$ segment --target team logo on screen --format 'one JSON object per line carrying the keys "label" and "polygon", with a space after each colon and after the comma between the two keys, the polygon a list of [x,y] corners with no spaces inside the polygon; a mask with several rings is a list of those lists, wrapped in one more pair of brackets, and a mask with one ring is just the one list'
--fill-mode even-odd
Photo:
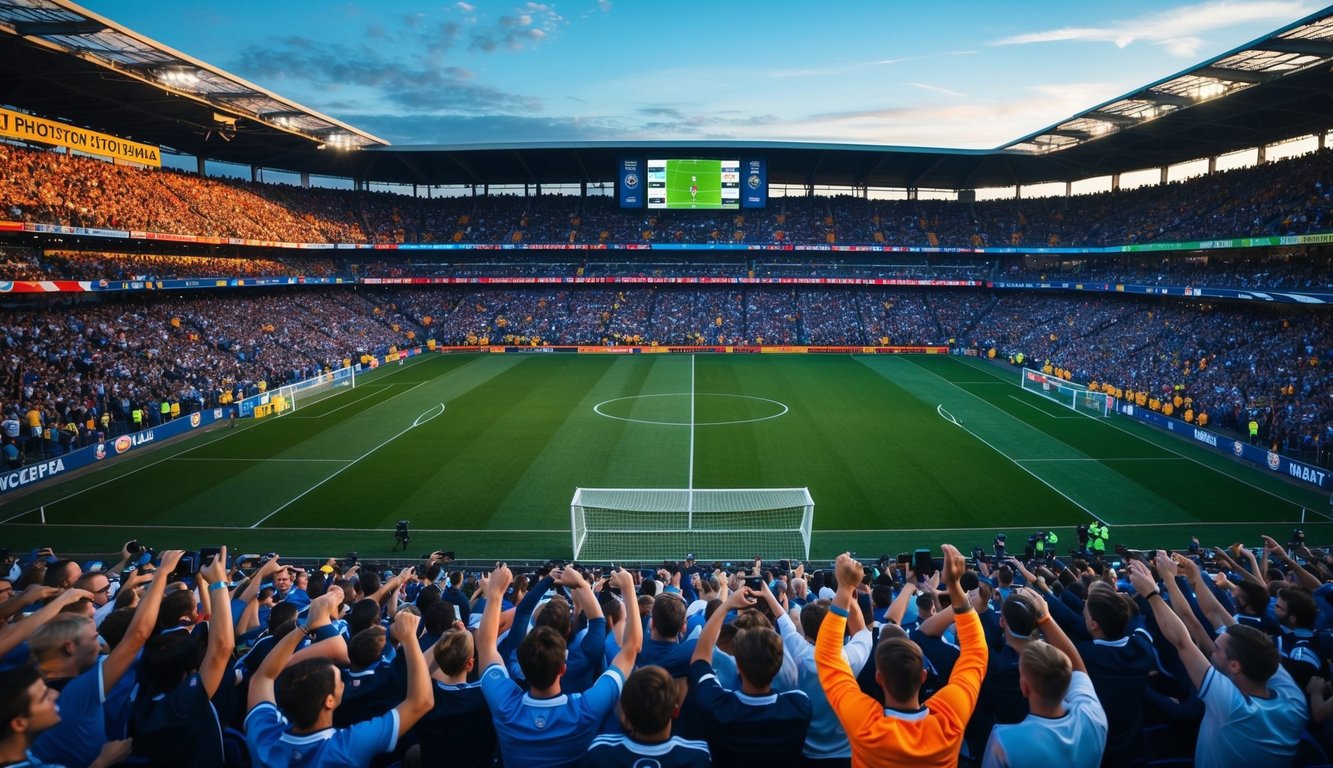
{"label": "team logo on screen", "polygon": [[190,415],[190,425],[192,429],[199,426],[201,422],[201,414],[197,412]]}
{"label": "team logo on screen", "polygon": [[1278,453],[1269,451],[1267,454],[1267,464],[1270,469],[1275,471],[1279,469],[1280,465],[1280,458]]}
{"label": "team logo on screen", "polygon": [[1233,445],[1233,451],[1236,456],[1241,456],[1243,453],[1244,444],[1240,441],[1235,441]]}
{"label": "team logo on screen", "polygon": [[756,174],[752,174],[748,177],[747,182],[748,186],[753,190],[758,190],[762,183],[760,177]]}
{"label": "team logo on screen", "polygon": [[116,439],[114,446],[116,453],[123,453],[132,447],[133,442],[130,436],[126,435]]}
{"label": "team logo on screen", "polygon": [[623,182],[625,187],[631,189],[636,188],[639,183],[639,178],[637,174],[629,173],[624,176]]}
{"label": "team logo on screen", "polygon": [[96,460],[101,460],[105,458],[107,454],[105,443],[97,443],[94,454]]}

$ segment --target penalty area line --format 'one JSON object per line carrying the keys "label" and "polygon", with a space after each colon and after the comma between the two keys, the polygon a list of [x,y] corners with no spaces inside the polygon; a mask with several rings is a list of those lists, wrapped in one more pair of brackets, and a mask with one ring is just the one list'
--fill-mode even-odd
{"label": "penalty area line", "polygon": [[1057,493],[1092,517],[1105,525],[1109,526],[1114,524],[1101,518],[1085,506],[1075,500],[1060,489],[1024,465],[1018,460],[1014,459],[966,427],[944,409],[941,403],[937,407],[937,412],[946,420],[958,427],[1006,459],[1025,472]]}
{"label": "penalty area line", "polygon": [[354,465],[413,429],[420,426],[444,413],[446,407],[442,402],[435,407],[430,409],[417,417],[412,424],[393,436],[343,466],[324,479],[304,491],[271,512],[249,527],[254,529],[281,511],[336,477]]}

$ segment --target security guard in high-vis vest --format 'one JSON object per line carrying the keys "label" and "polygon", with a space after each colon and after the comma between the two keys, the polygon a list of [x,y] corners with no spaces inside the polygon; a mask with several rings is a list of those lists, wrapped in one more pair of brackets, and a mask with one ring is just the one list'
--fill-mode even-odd
{"label": "security guard in high-vis vest", "polygon": [[142,408],[137,407],[132,410],[131,417],[134,431],[138,431],[142,428],[144,417],[144,412]]}
{"label": "security guard in high-vis vest", "polygon": [[1095,520],[1088,526],[1089,540],[1089,548],[1094,555],[1101,555],[1105,553],[1107,540],[1109,539],[1109,528],[1103,523]]}
{"label": "security guard in high-vis vest", "polygon": [[1248,423],[1249,441],[1252,445],[1258,441],[1259,423],[1253,418]]}

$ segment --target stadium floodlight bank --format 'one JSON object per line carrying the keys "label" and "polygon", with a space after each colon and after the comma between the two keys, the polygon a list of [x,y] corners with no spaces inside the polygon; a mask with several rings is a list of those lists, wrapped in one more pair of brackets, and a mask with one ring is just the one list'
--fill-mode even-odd
{"label": "stadium floodlight bank", "polygon": [[1028,368],[1022,368],[1021,385],[1023,389],[1036,393],[1073,410],[1090,416],[1107,417],[1115,410],[1115,398],[1109,394],[1091,391],[1087,386],[1064,380],[1056,376]]}
{"label": "stadium floodlight bank", "polygon": [[574,560],[615,562],[626,561],[682,560],[688,552],[701,561],[794,558],[808,560],[814,509],[808,488],[748,489],[633,489],[577,488],[570,505]]}

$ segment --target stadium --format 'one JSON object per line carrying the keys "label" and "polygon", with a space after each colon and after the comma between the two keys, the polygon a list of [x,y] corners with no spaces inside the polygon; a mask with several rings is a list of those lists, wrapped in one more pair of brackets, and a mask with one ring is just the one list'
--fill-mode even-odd
{"label": "stadium", "polygon": [[[939,545],[956,545],[986,582],[1014,554],[1081,605],[1088,592],[1075,562],[1128,584],[1129,563],[1144,552],[1173,551],[1269,589],[1275,605],[1291,587],[1322,595],[1333,561],[1310,544],[1333,541],[1333,150],[1333,9],[1305,16],[1250,42],[990,150],[770,141],[653,141],[395,145],[65,0],[20,0],[0,6],[0,353],[7,357],[0,394],[6,467],[0,477],[0,547],[17,580],[47,548],[88,566],[169,550],[269,553],[314,571],[430,569],[447,553],[470,595],[498,560],[543,570],[581,562],[590,576],[624,563],[669,583],[697,559],[730,575],[763,558],[769,583],[838,585],[832,561],[845,551],[868,568],[865,593],[946,567]],[[1120,764],[1192,764],[1168,745],[1172,720],[1163,715],[1115,747]],[[1308,725],[1298,765],[1326,762],[1320,715]],[[212,173],[215,163],[243,169],[248,181]],[[1089,179],[1106,179],[1108,191],[1076,193]],[[1156,182],[1122,188],[1122,179],[1147,172]],[[1204,629],[1213,615],[1191,595]],[[1127,733],[1113,712],[1113,742]]]}

